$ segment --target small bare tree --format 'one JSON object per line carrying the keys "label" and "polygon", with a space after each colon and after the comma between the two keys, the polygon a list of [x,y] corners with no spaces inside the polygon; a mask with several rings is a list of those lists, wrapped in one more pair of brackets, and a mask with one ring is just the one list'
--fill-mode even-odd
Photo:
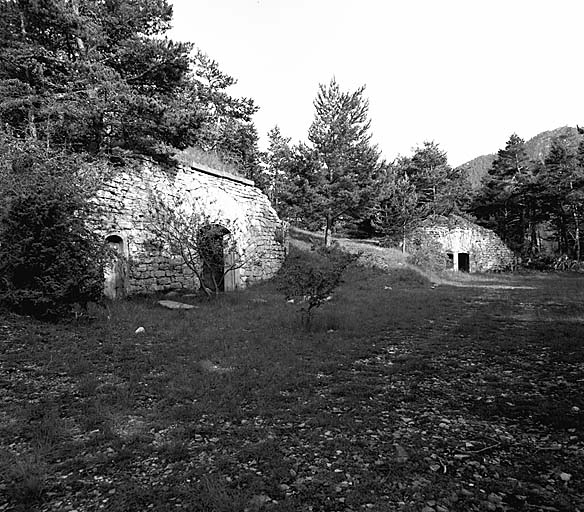
{"label": "small bare tree", "polygon": [[362,253],[351,254],[342,250],[339,245],[336,243],[328,247],[321,245],[313,245],[311,252],[302,256],[296,256],[288,259],[280,273],[280,290],[284,292],[287,300],[300,304],[298,311],[300,315],[302,324],[305,328],[309,328],[315,311],[328,301],[333,293],[341,283],[342,277],[347,267],[358,260]]}
{"label": "small bare tree", "polygon": [[156,238],[159,246],[173,255],[179,256],[198,279],[200,288],[209,298],[223,290],[226,276],[230,273],[248,265],[261,265],[261,256],[257,251],[238,247],[235,239],[236,227],[232,221],[224,220],[219,221],[208,213],[196,208],[194,203],[183,199],[165,198],[159,194],[151,193],[150,198],[148,228]]}

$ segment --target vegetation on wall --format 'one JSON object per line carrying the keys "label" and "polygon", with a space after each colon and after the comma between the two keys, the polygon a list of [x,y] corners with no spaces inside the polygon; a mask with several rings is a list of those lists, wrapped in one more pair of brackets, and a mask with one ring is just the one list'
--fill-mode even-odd
{"label": "vegetation on wall", "polygon": [[435,271],[442,271],[449,267],[449,259],[441,243],[421,233],[414,237],[411,243],[411,247],[408,248],[409,256],[407,262],[425,269]]}
{"label": "vegetation on wall", "polygon": [[235,79],[220,70],[218,63],[199,50],[192,58],[188,100],[190,108],[202,114],[200,125],[193,140],[190,144],[201,150],[215,154],[227,165],[238,168],[240,173],[245,177],[261,184],[260,167],[260,152],[258,146],[258,135],[251,118],[258,108],[250,98],[234,98],[228,94],[228,88],[237,83]]}
{"label": "vegetation on wall", "polygon": [[246,248],[237,244],[235,234],[238,228],[234,222],[229,222],[224,219],[219,221],[208,212],[198,207],[197,202],[179,198],[172,199],[153,192],[150,198],[150,217],[146,220],[148,228],[153,234],[163,253],[180,257],[182,261],[194,274],[198,288],[210,297],[224,290],[227,275],[249,265],[261,265],[262,254],[251,244]]}

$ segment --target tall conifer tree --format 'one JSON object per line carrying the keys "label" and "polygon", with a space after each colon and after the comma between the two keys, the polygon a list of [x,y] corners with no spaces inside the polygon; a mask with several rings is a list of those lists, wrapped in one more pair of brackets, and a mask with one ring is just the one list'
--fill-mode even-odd
{"label": "tall conifer tree", "polygon": [[330,233],[336,222],[343,216],[359,217],[370,203],[373,180],[381,166],[379,150],[371,143],[370,124],[368,117],[368,102],[364,97],[364,86],[353,92],[343,92],[334,77],[328,85],[321,84],[314,103],[315,111],[315,118],[310,128],[308,137],[319,163],[318,175],[314,181],[314,209],[320,213],[325,225],[325,243],[329,242]]}
{"label": "tall conifer tree", "polygon": [[525,254],[533,244],[528,243],[531,236],[531,216],[534,210],[530,205],[530,197],[527,193],[529,184],[533,183],[533,163],[529,160],[525,146],[525,141],[515,134],[512,134],[504,149],[499,150],[497,157],[487,175],[483,180],[483,187],[474,199],[473,211],[481,223],[494,230],[513,250]]}
{"label": "tall conifer tree", "polygon": [[217,64],[201,52],[192,54],[193,44],[176,43],[164,37],[172,18],[172,6],[168,0],[2,0],[0,6],[0,124],[9,134],[20,139],[33,138],[51,148],[96,154],[138,153],[164,158],[174,150],[194,146],[226,153],[250,175],[258,165],[257,136],[250,117],[256,110],[252,100],[232,98],[225,90],[236,81],[220,71]]}

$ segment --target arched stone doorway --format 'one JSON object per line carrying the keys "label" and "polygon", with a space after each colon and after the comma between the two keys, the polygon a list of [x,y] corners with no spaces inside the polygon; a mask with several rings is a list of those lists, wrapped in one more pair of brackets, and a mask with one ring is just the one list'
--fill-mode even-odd
{"label": "arched stone doorway", "polygon": [[110,250],[110,258],[106,265],[104,272],[104,295],[113,300],[122,298],[126,296],[127,260],[125,252],[124,240],[118,235],[113,235],[106,237],[106,243]]}
{"label": "arched stone doorway", "polygon": [[201,259],[202,267],[202,274],[203,286],[213,293],[236,290],[239,286],[239,274],[238,261],[230,230],[219,224],[208,224],[199,229],[198,236],[198,252]]}

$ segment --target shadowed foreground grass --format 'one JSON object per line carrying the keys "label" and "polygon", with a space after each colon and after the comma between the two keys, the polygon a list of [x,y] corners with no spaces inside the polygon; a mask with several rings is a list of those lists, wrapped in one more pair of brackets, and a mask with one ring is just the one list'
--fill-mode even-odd
{"label": "shadowed foreground grass", "polygon": [[[48,325],[8,314],[0,318],[0,510],[138,511],[323,510],[582,510],[584,378],[583,321],[584,278],[566,275],[465,279],[465,287],[433,286],[409,269],[387,273],[353,266],[338,292],[317,314],[309,330],[302,329],[295,305],[287,303],[272,282],[208,302],[196,302],[196,310],[171,311],[160,308],[152,298],[112,304],[94,312],[96,320],[66,325]],[[207,360],[223,371],[208,371]]]}

